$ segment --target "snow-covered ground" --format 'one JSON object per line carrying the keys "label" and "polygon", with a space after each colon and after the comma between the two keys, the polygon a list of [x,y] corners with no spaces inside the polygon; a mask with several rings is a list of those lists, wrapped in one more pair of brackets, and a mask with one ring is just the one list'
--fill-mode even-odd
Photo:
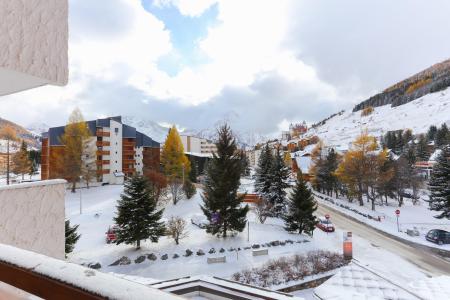
{"label": "snow-covered ground", "polygon": [[[335,204],[328,202],[316,197],[317,200],[324,204],[336,209],[361,221],[369,225],[386,232],[414,242],[441,249],[450,250],[450,245],[438,245],[434,243],[428,242],[425,238],[426,233],[432,229],[442,229],[450,232],[450,220],[440,219],[433,218],[438,212],[428,210],[428,204],[421,199],[418,205],[413,205],[411,201],[406,198],[403,206],[399,207],[395,200],[389,200],[389,206],[376,205],[376,211],[372,211],[370,203],[365,202],[365,206],[359,206],[357,199],[350,203],[345,199],[338,199],[327,196],[328,198],[332,198]],[[350,210],[340,207],[340,204],[344,205],[376,218],[379,216],[381,221],[372,220],[358,214]],[[410,236],[406,234],[407,228],[412,230],[416,228],[419,232],[420,236]],[[397,227],[397,218],[395,212],[398,208],[400,211],[399,221],[400,233]],[[326,195],[315,192],[316,194],[324,196]]]}
{"label": "snow-covered ground", "polygon": [[[241,233],[236,236],[225,239],[215,237],[208,234],[203,230],[189,223],[188,227],[189,237],[180,241],[180,245],[175,245],[174,241],[166,237],[162,237],[158,243],[144,242],[141,250],[136,251],[132,245],[125,245],[105,244],[105,230],[112,224],[116,209],[116,202],[123,189],[123,186],[105,186],[82,190],[82,195],[83,210],[81,216],[79,210],[80,192],[73,194],[67,191],[66,202],[66,214],[73,224],[80,224],[79,231],[82,235],[69,259],[70,261],[81,264],[83,263],[100,262],[102,266],[101,271],[146,277],[162,280],[204,274],[229,278],[233,273],[244,269],[261,266],[270,259],[297,254],[301,254],[311,250],[319,249],[342,252],[342,231],[338,230],[334,233],[327,234],[319,230],[315,230],[313,238],[301,235],[291,234],[284,231],[281,220],[271,219],[267,220],[265,224],[258,224],[252,211],[249,213],[250,229],[250,236],[247,242],[247,228]],[[373,245],[356,235],[353,240],[355,257],[360,261],[387,275],[405,282],[415,279],[422,279],[426,277],[425,273],[396,255]],[[202,201],[199,193],[190,200],[183,200],[175,206],[168,202],[164,214],[165,219],[171,216],[180,216],[189,221],[192,216],[202,214],[199,205]],[[268,256],[252,256],[251,250],[244,250],[243,247],[270,242],[275,240],[310,241],[308,242],[288,244],[284,246],[270,247]],[[140,255],[154,253],[158,259],[154,261],[146,260],[139,264],[132,263],[126,266],[107,266],[122,256],[126,256],[133,260]],[[216,257],[226,255],[227,262],[223,264],[206,264],[207,257]],[[213,247],[218,251],[222,247],[227,250],[223,253],[208,254],[208,250]],[[191,249],[195,253],[190,257],[183,257],[186,249]],[[197,256],[195,252],[199,249],[205,250],[206,256]],[[230,247],[243,249],[237,253],[228,251]],[[169,258],[161,261],[162,254],[168,254]],[[249,187],[251,183],[243,181],[245,185]],[[176,253],[181,257],[171,258]]]}
{"label": "snow-covered ground", "polygon": [[307,135],[317,135],[326,145],[335,146],[346,147],[360,134],[362,130],[367,130],[369,134],[379,137],[391,130],[410,129],[415,133],[426,133],[430,125],[440,125],[445,122],[450,125],[450,87],[445,90],[426,95],[411,102],[395,107],[388,105],[379,107],[375,107],[373,113],[364,117],[361,116],[361,111],[354,112],[348,110],[327,120],[325,124],[309,130]]}

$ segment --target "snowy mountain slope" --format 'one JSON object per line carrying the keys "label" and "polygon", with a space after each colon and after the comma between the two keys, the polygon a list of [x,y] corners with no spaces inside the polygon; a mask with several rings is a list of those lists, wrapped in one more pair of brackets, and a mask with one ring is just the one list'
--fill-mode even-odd
{"label": "snowy mountain slope", "polygon": [[35,122],[30,124],[25,128],[28,130],[28,131],[37,136],[41,136],[43,134],[41,133],[47,132],[50,127],[50,126],[45,123]]}
{"label": "snowy mountain slope", "polygon": [[162,126],[155,122],[151,120],[139,118],[134,116],[122,116],[122,122],[127,125],[135,127],[139,131],[147,135],[156,141],[162,143],[165,141],[169,128]]}
{"label": "snowy mountain slope", "polygon": [[365,117],[361,116],[361,111],[354,112],[348,110],[329,119],[322,125],[310,129],[306,135],[310,136],[316,135],[328,145],[333,146],[347,147],[362,131],[367,130],[369,134],[378,137],[382,136],[388,131],[404,129],[411,129],[414,134],[422,133],[426,133],[430,125],[440,125],[445,122],[450,125],[450,87],[442,91],[425,95],[415,100],[399,106],[393,107],[390,104],[374,108],[373,113]]}

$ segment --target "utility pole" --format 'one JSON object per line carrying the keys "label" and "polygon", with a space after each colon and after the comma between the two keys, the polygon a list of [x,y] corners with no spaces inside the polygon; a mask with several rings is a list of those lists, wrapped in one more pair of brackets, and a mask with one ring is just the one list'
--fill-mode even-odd
{"label": "utility pole", "polygon": [[10,183],[10,150],[9,146],[10,148],[10,142],[8,138],[7,143],[7,168],[6,172],[7,178],[7,185],[11,184]]}
{"label": "utility pole", "polygon": [[82,188],[81,184],[82,176],[80,176],[80,216],[82,213]]}
{"label": "utility pole", "polygon": [[250,232],[249,234],[249,229],[250,225],[248,220],[247,222],[247,227],[248,231],[247,229],[248,233],[248,237],[247,241],[249,242],[249,236]]}

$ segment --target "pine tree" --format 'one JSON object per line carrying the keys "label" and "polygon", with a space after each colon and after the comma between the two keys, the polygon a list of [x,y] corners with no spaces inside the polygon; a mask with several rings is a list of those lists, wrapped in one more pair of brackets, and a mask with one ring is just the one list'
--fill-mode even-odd
{"label": "pine tree", "polygon": [[238,195],[237,191],[240,185],[240,179],[242,171],[242,167],[241,156],[237,150],[236,142],[228,125],[225,124],[219,128],[218,133],[217,152],[213,153],[213,157],[209,162],[206,172],[206,176],[204,192],[202,196],[203,200],[202,210],[209,222],[206,231],[214,235],[221,235],[225,238],[229,232],[242,232],[246,224],[246,216],[249,209],[248,205],[240,206],[245,195]]}
{"label": "pine tree", "polygon": [[183,187],[183,191],[187,199],[191,199],[196,193],[196,188],[194,184],[188,179],[186,179],[184,184]]}
{"label": "pine tree", "polygon": [[273,159],[273,161],[268,178],[271,184],[269,190],[269,194],[267,195],[269,202],[272,207],[272,212],[273,216],[279,217],[285,213],[286,205],[286,190],[289,186],[287,181],[289,177],[289,169],[285,165],[279,147],[278,147]]}
{"label": "pine tree", "polygon": [[307,186],[300,173],[299,173],[295,187],[289,198],[287,212],[284,218],[285,224],[285,230],[290,232],[307,233],[311,236],[317,222],[314,212],[317,210],[317,204],[310,190]]}
{"label": "pine tree", "polygon": [[31,162],[28,155],[27,146],[26,142],[23,140],[19,151],[14,154],[13,159],[14,164],[13,168],[13,172],[17,174],[21,174],[22,176],[22,180],[24,179],[24,175],[28,173],[29,173],[31,166]]}
{"label": "pine tree", "polygon": [[416,148],[416,152],[417,158],[421,161],[426,161],[428,160],[430,155],[428,151],[428,143],[426,138],[425,135],[421,134],[419,137],[418,142]]}
{"label": "pine tree", "polygon": [[153,186],[148,183],[144,176],[136,175],[126,180],[124,187],[124,191],[121,195],[121,198],[118,202],[116,217],[113,219],[118,227],[116,232],[117,238],[116,244],[130,244],[136,243],[137,250],[139,249],[141,240],[149,239],[153,242],[157,242],[160,236],[165,235],[165,228],[164,223],[160,221],[163,211],[156,209],[157,200],[156,191]]}
{"label": "pine tree", "polygon": [[435,125],[431,125],[429,128],[428,132],[427,133],[427,139],[430,141],[434,141],[436,136],[437,128]]}
{"label": "pine tree", "polygon": [[186,155],[184,153],[183,145],[181,139],[175,126],[170,129],[161,153],[161,162],[165,174],[168,179],[168,182],[172,196],[173,203],[176,205],[179,199],[182,195],[182,188],[184,184],[183,180],[188,177],[191,169],[190,162]]}
{"label": "pine tree", "polygon": [[271,184],[270,179],[270,174],[273,162],[273,155],[267,143],[261,150],[261,153],[258,161],[258,165],[256,171],[255,190],[260,196],[265,197],[270,193],[270,188]]}
{"label": "pine tree", "polygon": [[197,183],[198,170],[198,166],[197,162],[193,159],[189,158],[191,169],[189,173],[189,180],[193,183]]}
{"label": "pine tree", "polygon": [[81,236],[81,235],[77,233],[78,225],[71,226],[69,220],[65,220],[65,254],[71,253],[73,250],[77,241],[78,241]]}
{"label": "pine tree", "polygon": [[450,151],[449,147],[445,147],[436,159],[436,163],[433,168],[428,186],[430,192],[429,205],[431,210],[440,212],[440,214],[434,217],[441,219],[441,218],[445,218],[450,219],[450,160],[449,162],[450,155]]}
{"label": "pine tree", "polygon": [[333,190],[335,191],[337,196],[337,189],[338,181],[335,172],[337,168],[339,163],[338,159],[338,155],[334,149],[332,147],[328,153],[326,158],[325,161],[325,169],[326,173],[325,182],[325,187],[327,191],[331,194]]}
{"label": "pine tree", "polygon": [[449,144],[449,140],[450,134],[449,130],[446,124],[444,123],[443,123],[440,129],[437,130],[435,137],[435,146],[439,148],[445,146]]}

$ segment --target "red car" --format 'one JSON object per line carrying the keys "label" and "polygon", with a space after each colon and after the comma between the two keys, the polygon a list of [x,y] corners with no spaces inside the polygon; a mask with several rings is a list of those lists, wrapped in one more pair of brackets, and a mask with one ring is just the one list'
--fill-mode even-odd
{"label": "red car", "polygon": [[335,231],[335,227],[334,226],[331,222],[329,218],[325,217],[319,217],[318,220],[318,222],[316,226],[317,227],[322,230],[326,232],[333,232]]}
{"label": "red car", "polygon": [[106,241],[108,244],[116,241],[116,232],[117,226],[110,226],[105,234],[106,234]]}

